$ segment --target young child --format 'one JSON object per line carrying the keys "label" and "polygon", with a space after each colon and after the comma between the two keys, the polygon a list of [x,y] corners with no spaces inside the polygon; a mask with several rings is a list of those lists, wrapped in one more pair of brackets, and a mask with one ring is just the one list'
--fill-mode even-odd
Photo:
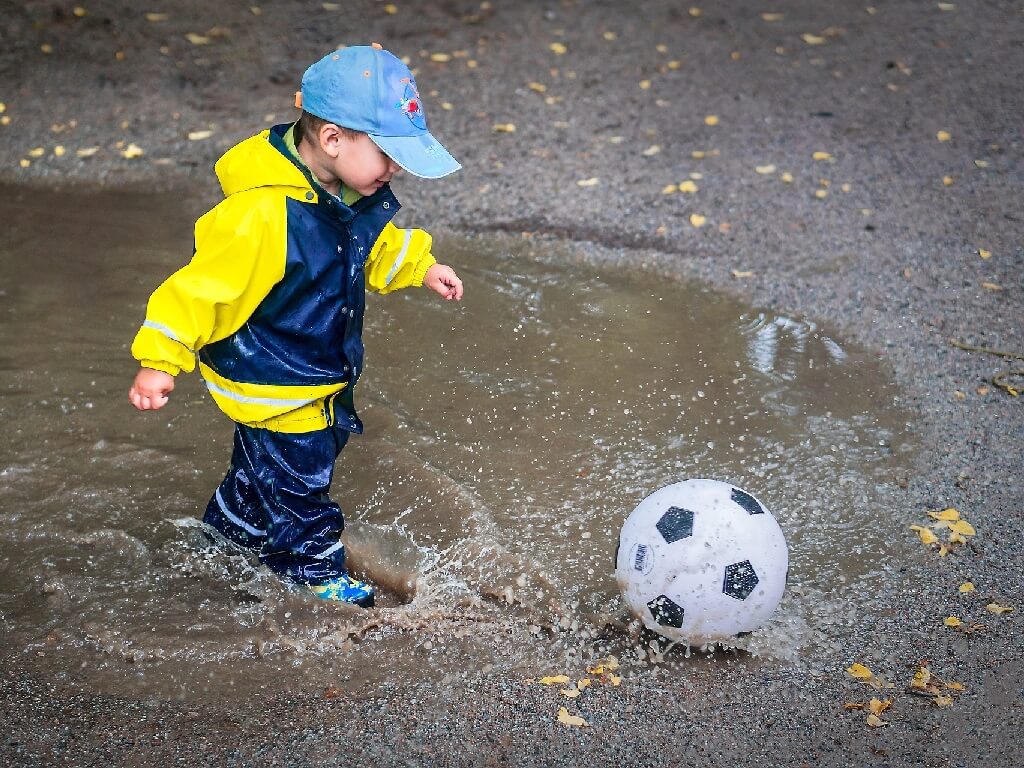
{"label": "young child", "polygon": [[351,395],[363,367],[362,325],[366,290],[382,293],[423,284],[450,301],[462,299],[463,284],[451,267],[434,262],[429,234],[417,229],[401,230],[389,223],[400,207],[388,183],[400,168],[422,178],[440,178],[462,167],[428,131],[419,95],[408,67],[377,43],[332,52],[306,70],[296,102],[304,110],[297,123],[276,126],[234,146],[215,165],[226,198],[196,222],[194,258],[152,293],[144,322],[131,348],[141,366],[128,397],[140,411],[166,406],[177,373],[198,367],[215,402],[236,424],[230,469],[205,510],[204,520],[233,542],[258,551],[260,560],[286,580],[308,585],[316,596],[372,607],[373,587],[348,576],[342,540],[343,515],[328,495],[335,461],[351,433],[363,431]]}

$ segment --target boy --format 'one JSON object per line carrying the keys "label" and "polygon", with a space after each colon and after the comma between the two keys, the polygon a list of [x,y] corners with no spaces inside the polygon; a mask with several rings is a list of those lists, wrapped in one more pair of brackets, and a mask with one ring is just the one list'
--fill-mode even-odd
{"label": "boy", "polygon": [[423,284],[449,300],[461,300],[462,283],[452,268],[434,262],[430,236],[421,230],[399,230],[389,222],[400,207],[388,184],[400,168],[423,178],[440,178],[462,167],[429,133],[412,74],[401,61],[375,43],[332,52],[306,70],[295,104],[304,110],[296,124],[275,126],[231,148],[215,165],[226,198],[196,222],[194,257],[154,292],[131,351],[141,365],[128,397],[140,411],[164,407],[179,371],[192,371],[198,354],[200,371],[215,402],[236,423],[231,467],[207,507],[203,520],[235,543],[258,551],[260,560],[287,581],[308,585],[317,597],[372,607],[373,587],[350,577],[345,569],[341,510],[328,496],[335,461],[351,433],[363,431],[351,395],[364,363],[361,333],[366,289],[382,293]]}

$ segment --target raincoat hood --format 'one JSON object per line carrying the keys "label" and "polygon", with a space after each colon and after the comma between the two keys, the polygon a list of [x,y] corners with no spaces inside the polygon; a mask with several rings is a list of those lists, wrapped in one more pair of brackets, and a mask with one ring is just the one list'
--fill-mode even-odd
{"label": "raincoat hood", "polygon": [[225,196],[262,187],[289,187],[307,189],[311,186],[308,179],[296,164],[275,147],[271,140],[271,133],[279,128],[288,129],[285,125],[269,129],[243,141],[228,150],[215,164],[215,171]]}

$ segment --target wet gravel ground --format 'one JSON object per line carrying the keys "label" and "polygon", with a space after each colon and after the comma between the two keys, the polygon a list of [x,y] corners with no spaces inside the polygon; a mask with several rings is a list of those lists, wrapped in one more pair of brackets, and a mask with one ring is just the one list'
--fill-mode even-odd
{"label": "wet gravel ground", "polygon": [[[1024,716],[1021,553],[1023,404],[988,383],[1004,362],[951,347],[949,339],[1024,353],[1021,126],[1024,14],[1018,3],[851,2],[703,3],[642,2],[399,2],[393,15],[379,2],[264,3],[256,15],[248,2],[139,4],[82,0],[83,16],[65,2],[6,2],[0,20],[0,155],[0,181],[46,186],[91,185],[188,189],[200,210],[217,195],[209,167],[222,150],[271,121],[290,120],[292,95],[305,66],[336,44],[378,41],[412,59],[434,134],[465,164],[463,173],[439,182],[397,181],[405,225],[482,233],[501,230],[611,245],[614,267],[647,268],[700,281],[771,309],[823,319],[889,361],[922,448],[913,474],[891,478],[904,503],[878,514],[923,523],[926,511],[954,505],[979,531],[969,547],[943,560],[922,546],[867,613],[837,636],[835,657],[818,660],[821,674],[795,668],[753,669],[719,660],[601,690],[577,707],[591,727],[573,730],[554,721],[553,691],[515,679],[482,673],[444,690],[404,680],[370,692],[282,692],[277,697],[198,705],[86,695],[14,662],[0,675],[0,762],[9,765],[310,765],[585,765],[688,763],[715,765],[1016,765]],[[966,686],[946,708],[902,690],[925,659],[935,674]],[[880,695],[843,672],[858,661],[897,684]],[[879,729],[843,703],[893,697]],[[950,614],[985,627],[969,635],[942,624]],[[983,610],[989,599],[1018,610],[1000,616]],[[696,183],[696,193],[662,193],[685,179]],[[977,599],[957,593],[967,579],[978,585]],[[133,143],[144,151],[132,159],[120,153]]]}

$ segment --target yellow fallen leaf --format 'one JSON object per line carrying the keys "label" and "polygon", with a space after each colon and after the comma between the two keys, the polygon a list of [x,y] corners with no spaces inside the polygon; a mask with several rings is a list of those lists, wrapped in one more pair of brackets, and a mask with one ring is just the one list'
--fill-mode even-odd
{"label": "yellow fallen leaf", "polygon": [[642,90],[646,90],[650,89],[651,85],[651,81],[648,79],[644,79],[639,82],[639,86]]}
{"label": "yellow fallen leaf", "polygon": [[669,60],[666,65],[669,70],[678,70],[681,66],[681,62],[678,60]]}
{"label": "yellow fallen leaf", "polygon": [[212,41],[210,37],[191,32],[190,32],[185,35],[185,38],[194,45],[206,45],[211,43]]}
{"label": "yellow fallen leaf", "polygon": [[138,157],[144,154],[144,151],[137,145],[131,142],[121,153],[123,157],[130,159]]}
{"label": "yellow fallen leaf", "polygon": [[435,62],[442,63],[448,62],[452,58],[450,54],[438,52],[439,53],[432,53],[430,56],[430,60]]}
{"label": "yellow fallen leaf", "polygon": [[954,390],[954,396],[959,400],[965,400],[967,396],[963,391],[959,390]]}
{"label": "yellow fallen leaf", "polygon": [[569,677],[565,675],[556,675],[543,677],[537,682],[546,685],[564,684],[569,681]]}
{"label": "yellow fallen leaf", "polygon": [[577,690],[581,691],[592,685],[592,680],[589,678],[583,678],[578,680],[576,686]]}
{"label": "yellow fallen leaf", "polygon": [[855,702],[848,702],[843,705],[844,709],[848,711],[855,710],[860,710],[864,709],[864,704]]}
{"label": "yellow fallen leaf", "polygon": [[686,180],[681,182],[678,187],[680,192],[688,194],[693,194],[697,193],[698,187],[692,180]]}
{"label": "yellow fallen leaf", "polygon": [[956,9],[956,5],[952,3],[942,2],[937,3],[939,10],[946,11],[952,11]]}
{"label": "yellow fallen leaf", "polygon": [[87,12],[85,8],[81,6],[75,6],[72,11],[75,16],[80,18],[86,16]]}
{"label": "yellow fallen leaf", "polygon": [[702,159],[706,157],[706,152],[704,151],[696,150],[691,152],[691,157],[695,159]]}
{"label": "yellow fallen leaf", "polygon": [[991,255],[991,251],[983,249],[979,249],[979,256],[984,260],[990,259],[992,254]]}
{"label": "yellow fallen leaf", "polygon": [[548,90],[544,84],[537,82],[528,82],[528,87],[532,90],[539,93],[544,93]]}
{"label": "yellow fallen leaf", "polygon": [[702,174],[698,172],[692,172],[689,174],[689,178],[695,180],[700,180],[703,178],[703,174]]}
{"label": "yellow fallen leaf", "polygon": [[620,685],[622,680],[621,676],[615,675],[613,674],[609,676],[609,681],[614,688]]}
{"label": "yellow fallen leaf", "polygon": [[859,663],[855,663],[846,669],[846,672],[856,679],[864,681],[872,678],[873,674],[871,670],[864,665]]}
{"label": "yellow fallen leaf", "polygon": [[145,14],[145,18],[150,22],[154,23],[161,22],[165,21],[169,19],[169,14],[165,13],[155,13],[151,12]]}
{"label": "yellow fallen leaf", "polygon": [[702,215],[694,213],[690,217],[690,222],[693,227],[698,228],[703,227],[706,222],[706,217]]}
{"label": "yellow fallen leaf", "polygon": [[731,273],[733,277],[739,279],[744,278],[748,278],[753,276],[753,271],[747,271],[732,269]]}
{"label": "yellow fallen leaf", "polygon": [[989,282],[982,282],[981,285],[985,289],[993,291],[1002,291],[1003,287],[995,283]]}
{"label": "yellow fallen leaf", "polygon": [[334,11],[339,10],[341,6],[336,3],[326,2],[322,3],[322,8],[327,11]]}
{"label": "yellow fallen leaf", "polygon": [[872,713],[867,716],[866,721],[869,726],[874,727],[882,727],[888,724],[876,715]]}
{"label": "yellow fallen leaf", "polygon": [[62,157],[66,152],[65,146],[60,145],[56,145],[53,150],[54,156],[58,157]]}
{"label": "yellow fallen leaf", "polygon": [[879,715],[891,707],[892,699],[880,700],[876,698],[872,698],[869,703],[869,709],[872,714]]}
{"label": "yellow fallen leaf", "polygon": [[814,192],[815,197],[819,199],[823,199],[827,197],[829,193],[826,189],[819,189]]}
{"label": "yellow fallen leaf", "polygon": [[94,155],[99,151],[99,147],[95,147],[81,148],[76,151],[76,155],[79,157],[90,157]]}
{"label": "yellow fallen leaf", "polygon": [[928,511],[928,516],[936,520],[945,521],[955,521],[960,519],[960,515],[957,509],[953,508],[948,508],[938,511]]}
{"label": "yellow fallen leaf", "polygon": [[989,167],[989,163],[987,160],[977,159],[973,161],[977,168],[983,169]]}
{"label": "yellow fallen leaf", "polygon": [[780,13],[762,13],[761,16],[764,21],[769,22],[774,22],[782,20],[784,18],[784,14]]}
{"label": "yellow fallen leaf", "polygon": [[387,15],[394,15],[398,13],[398,9],[396,5],[390,3],[385,5],[383,9]]}
{"label": "yellow fallen leaf", "polygon": [[926,545],[930,545],[937,542],[938,539],[934,533],[929,529],[921,526],[913,525],[909,527],[917,532],[922,543]]}
{"label": "yellow fallen leaf", "polygon": [[931,678],[931,671],[926,667],[922,666],[917,670],[911,683],[911,687],[922,689],[926,687],[929,683]]}
{"label": "yellow fallen leaf", "polygon": [[213,130],[197,130],[197,131],[188,132],[187,136],[190,141],[197,141],[206,139],[213,135]]}
{"label": "yellow fallen leaf", "polygon": [[13,121],[9,115],[4,115],[0,117],[0,125],[8,125]]}
{"label": "yellow fallen leaf", "polygon": [[45,153],[45,149],[42,147],[31,148],[27,153],[29,157],[33,158],[37,158],[42,157]]}
{"label": "yellow fallen leaf", "polygon": [[613,41],[617,39],[617,34],[612,31],[605,31],[602,36],[605,40],[609,41]]}
{"label": "yellow fallen leaf", "polygon": [[655,46],[656,51],[660,53],[664,54],[668,52],[668,46],[662,43]]}
{"label": "yellow fallen leaf", "polygon": [[944,707],[951,706],[953,702],[952,697],[947,695],[941,694],[934,696],[933,700],[935,704],[941,708]]}
{"label": "yellow fallen leaf", "polygon": [[697,17],[701,16],[702,12],[701,8],[695,7],[691,7],[689,10],[689,14],[693,17]]}
{"label": "yellow fallen leaf", "polygon": [[669,184],[662,188],[662,194],[672,194],[678,192],[678,185],[674,184]]}
{"label": "yellow fallen leaf", "polygon": [[549,45],[549,49],[557,55],[564,55],[567,51],[567,47],[563,44],[559,42],[554,42]]}
{"label": "yellow fallen leaf", "polygon": [[441,108],[446,111],[450,111],[455,107],[452,103],[445,101],[440,104]]}
{"label": "yellow fallen leaf", "polygon": [[964,684],[957,682],[950,681],[952,682],[946,682],[945,684],[947,688],[961,692],[965,690]]}
{"label": "yellow fallen leaf", "polygon": [[562,689],[558,692],[564,696],[568,698],[577,698],[580,694],[580,690],[577,688],[573,688],[571,689]]}
{"label": "yellow fallen leaf", "polygon": [[949,554],[950,550],[945,544],[939,543],[939,554],[940,558],[945,558]]}
{"label": "yellow fallen leaf", "polygon": [[960,593],[967,593],[975,591],[975,585],[971,582],[967,581],[960,585],[958,589]]}
{"label": "yellow fallen leaf", "polygon": [[815,151],[811,157],[816,161],[824,161],[832,159],[832,155],[830,153],[823,151]]}
{"label": "yellow fallen leaf", "polygon": [[31,166],[31,160],[30,160],[23,158],[19,160],[19,166],[22,168],[27,168]]}
{"label": "yellow fallen leaf", "polygon": [[826,38],[816,35],[808,33],[801,34],[801,37],[807,44],[812,45],[820,45],[826,43]]}
{"label": "yellow fallen leaf", "polygon": [[877,8],[876,8],[872,6],[869,6],[865,8],[865,12],[869,14],[870,15],[875,15],[877,12]]}
{"label": "yellow fallen leaf", "polygon": [[793,175],[789,172],[783,172],[779,178],[785,183],[792,183],[794,179]]}
{"label": "yellow fallen leaf", "polygon": [[54,49],[52,44],[48,43],[45,43],[40,46],[41,51],[46,54],[51,54]]}
{"label": "yellow fallen leaf", "polygon": [[577,181],[576,184],[581,187],[593,187],[599,185],[599,179],[596,177],[590,177],[592,178],[582,179]]}
{"label": "yellow fallen leaf", "polygon": [[963,624],[958,618],[953,616],[948,616],[943,622],[946,626],[951,627],[959,627]]}
{"label": "yellow fallen leaf", "polygon": [[852,189],[852,185],[848,183],[843,183],[840,188],[845,193],[849,193]]}
{"label": "yellow fallen leaf", "polygon": [[589,724],[582,717],[570,715],[565,707],[561,707],[558,712],[557,721],[569,726],[580,727],[588,727]]}
{"label": "yellow fallen leaf", "polygon": [[756,172],[761,175],[768,175],[774,173],[776,170],[776,166],[772,164],[756,166],[755,169]]}
{"label": "yellow fallen leaf", "polygon": [[704,120],[705,124],[709,126],[715,126],[719,124],[719,118],[715,115],[707,115]]}
{"label": "yellow fallen leaf", "polygon": [[653,156],[661,152],[661,147],[658,145],[651,145],[642,152],[643,155],[648,157]]}
{"label": "yellow fallen leaf", "polygon": [[1015,609],[1009,606],[1003,606],[993,602],[986,605],[986,610],[991,613],[998,615],[1011,612]]}
{"label": "yellow fallen leaf", "polygon": [[938,142],[947,142],[951,140],[951,135],[948,131],[944,130],[939,130],[936,135]]}
{"label": "yellow fallen leaf", "polygon": [[952,524],[950,528],[953,532],[963,536],[972,536],[976,535],[976,532],[972,525],[965,520],[961,519]]}
{"label": "yellow fallen leaf", "polygon": [[990,390],[989,386],[983,385],[979,385],[976,389],[976,393],[983,396],[988,394]]}
{"label": "yellow fallen leaf", "polygon": [[512,123],[497,123],[492,126],[492,131],[498,133],[514,133],[516,130],[516,126]]}
{"label": "yellow fallen leaf", "polygon": [[953,185],[954,181],[953,177],[947,175],[942,178],[943,185],[948,187]]}

